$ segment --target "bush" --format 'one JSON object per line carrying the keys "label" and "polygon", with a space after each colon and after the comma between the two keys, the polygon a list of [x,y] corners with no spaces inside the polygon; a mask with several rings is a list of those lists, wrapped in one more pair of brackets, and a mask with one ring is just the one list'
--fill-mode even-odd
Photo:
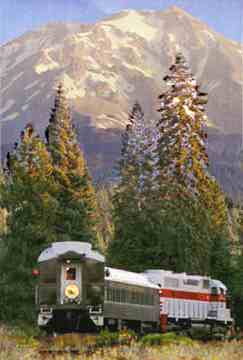
{"label": "bush", "polygon": [[119,332],[119,344],[124,345],[129,345],[134,341],[136,341],[138,337],[137,336],[135,332],[131,330],[123,330]]}
{"label": "bush", "polygon": [[98,346],[110,346],[115,345],[119,343],[119,333],[117,332],[109,332],[108,330],[104,330],[100,332],[100,333],[97,337],[96,342]]}
{"label": "bush", "polygon": [[149,334],[144,336],[141,340],[142,344],[145,345],[150,345],[150,346],[154,345],[173,344],[177,344],[192,345],[193,343],[193,341],[189,338],[185,336],[178,336],[174,333],[172,332],[168,332],[170,333],[163,334],[157,333],[159,334]]}
{"label": "bush", "polygon": [[136,341],[137,340],[137,336],[135,332],[130,330],[123,330],[119,332],[109,332],[108,330],[104,330],[97,336],[96,341],[97,346],[106,346],[119,345],[117,344],[124,345],[130,345],[132,341]]}
{"label": "bush", "polygon": [[161,340],[162,334],[148,334],[144,336],[143,336],[141,340],[142,344],[145,345],[159,345],[161,344]]}

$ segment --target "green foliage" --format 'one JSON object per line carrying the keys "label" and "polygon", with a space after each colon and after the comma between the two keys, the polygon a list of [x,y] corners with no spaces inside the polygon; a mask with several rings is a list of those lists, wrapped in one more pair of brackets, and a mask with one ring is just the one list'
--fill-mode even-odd
{"label": "green foliage", "polygon": [[114,236],[114,228],[112,216],[112,200],[113,186],[110,184],[101,183],[96,185],[97,204],[98,208],[99,216],[100,220],[97,226],[98,240],[99,248],[105,252],[109,244],[112,240]]}
{"label": "green foliage", "polygon": [[106,346],[106,347],[119,344],[120,345],[127,345],[131,344],[132,341],[136,341],[137,340],[137,336],[135,332],[131,330],[122,330],[118,332],[111,332],[107,330],[102,330],[98,336],[97,335],[96,342],[97,346],[102,346],[100,347]]}
{"label": "green foliage", "polygon": [[235,262],[234,263],[232,267],[231,276],[230,283],[229,281],[230,293],[230,299],[231,307],[233,311],[233,316],[235,320],[237,328],[238,327],[243,328],[243,320],[242,316],[243,310],[243,259],[243,252],[241,249],[241,253],[240,253],[234,257]]}
{"label": "green foliage", "polygon": [[97,345],[100,346],[110,346],[115,345],[119,343],[119,333],[117,332],[110,332],[107,330],[103,330],[98,336],[96,340]]}
{"label": "green foliage", "polygon": [[59,206],[56,221],[56,227],[60,241],[68,241],[66,240],[93,242],[95,245],[97,241],[97,234],[96,227],[98,214],[97,209],[96,196],[82,151],[79,146],[75,132],[72,124],[70,112],[62,85],[59,85],[56,96],[55,103],[46,132],[46,136],[48,144],[48,148],[53,160],[53,176],[58,187],[56,198]]}
{"label": "green foliage", "polygon": [[151,157],[149,146],[149,142],[147,138],[148,129],[145,128],[143,111],[139,104],[136,102],[129,116],[129,122],[123,135],[122,139],[121,158],[119,164],[119,184],[114,188],[113,203],[113,213],[114,235],[113,241],[110,242],[107,251],[107,256],[108,262],[112,265],[132,270],[142,271],[147,267],[158,265],[163,248],[163,239],[161,236],[161,229],[160,222],[156,221],[158,212],[154,205],[152,176]]}
{"label": "green foliage", "polygon": [[147,346],[160,345],[170,345],[175,344],[179,345],[180,344],[188,345],[192,345],[195,343],[190,338],[183,336],[176,335],[175,333],[171,332],[164,334],[159,333],[157,334],[150,334],[143,336],[141,340],[142,344]]}
{"label": "green foliage", "polygon": [[56,234],[53,224],[57,205],[55,195],[56,188],[52,177],[50,176],[52,172],[52,165],[50,157],[42,141],[34,132],[32,127],[28,125],[22,134],[21,138],[21,142],[11,158],[9,173],[6,174],[5,180],[1,185],[1,206],[7,210],[7,231],[3,236],[4,252],[0,264],[1,277],[0,296],[0,303],[1,309],[0,318],[6,320],[14,320],[21,319],[26,322],[30,322],[35,318],[34,307],[34,288],[35,282],[32,276],[32,270],[36,263],[36,260],[41,250],[50,243],[57,240]]}

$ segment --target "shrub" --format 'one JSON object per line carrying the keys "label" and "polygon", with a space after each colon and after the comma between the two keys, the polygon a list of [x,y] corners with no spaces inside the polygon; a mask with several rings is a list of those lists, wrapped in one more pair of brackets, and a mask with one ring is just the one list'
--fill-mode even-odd
{"label": "shrub", "polygon": [[130,330],[123,330],[119,332],[119,336],[118,341],[119,339],[119,344],[124,345],[130,345],[132,342],[137,340],[137,335],[134,331]]}
{"label": "shrub", "polygon": [[119,333],[117,332],[110,332],[107,330],[103,330],[103,332],[102,330],[98,336],[97,335],[96,344],[99,346],[111,346],[119,343]]}
{"label": "shrub", "polygon": [[163,334],[157,333],[159,334],[149,334],[144,336],[141,340],[142,344],[145,345],[154,345],[173,344],[177,344],[192,345],[193,343],[193,341],[189,338],[185,336],[178,336],[174,333],[172,332],[168,332],[170,333]]}

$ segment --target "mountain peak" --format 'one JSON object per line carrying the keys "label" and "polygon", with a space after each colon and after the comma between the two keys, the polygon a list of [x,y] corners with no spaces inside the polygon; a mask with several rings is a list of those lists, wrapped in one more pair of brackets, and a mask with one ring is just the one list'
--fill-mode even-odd
{"label": "mountain peak", "polygon": [[173,5],[169,7],[168,10],[176,12],[186,12],[179,7],[174,5]]}
{"label": "mountain peak", "polygon": [[167,12],[172,13],[176,15],[189,17],[193,19],[197,19],[195,18],[189,13],[183,9],[174,5],[169,7],[168,8],[165,12]]}

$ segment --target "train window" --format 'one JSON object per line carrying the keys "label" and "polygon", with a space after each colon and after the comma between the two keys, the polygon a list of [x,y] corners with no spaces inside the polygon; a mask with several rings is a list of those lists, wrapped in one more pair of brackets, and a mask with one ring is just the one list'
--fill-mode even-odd
{"label": "train window", "polygon": [[136,304],[137,302],[136,296],[136,292],[132,291],[131,294],[131,302],[132,304]]}
{"label": "train window", "polygon": [[112,301],[115,302],[116,302],[117,297],[116,296],[116,288],[113,288],[112,291]]}
{"label": "train window", "polygon": [[183,281],[184,285],[194,286],[198,286],[199,284],[199,280],[193,279],[189,279],[191,278],[187,279]]}
{"label": "train window", "polygon": [[118,289],[115,289],[115,301],[117,302],[121,302],[121,293],[120,289],[116,288]]}
{"label": "train window", "polygon": [[121,289],[120,298],[121,303],[125,303],[126,301],[126,290],[125,289]]}
{"label": "train window", "polygon": [[175,278],[166,277],[164,281],[164,286],[170,288],[170,287],[174,288],[178,288],[179,286],[179,280]]}
{"label": "train window", "polygon": [[209,287],[209,280],[207,279],[203,279],[203,287],[204,289],[208,289]]}
{"label": "train window", "polygon": [[134,290],[123,289],[117,288],[111,288],[107,287],[106,289],[105,287],[105,297],[106,301],[110,301],[120,303],[134,304],[147,305],[154,305],[154,298],[153,294]]}
{"label": "train window", "polygon": [[67,267],[65,270],[65,279],[68,280],[76,280],[76,268],[74,267]]}
{"label": "train window", "polygon": [[112,288],[107,288],[107,301],[112,301]]}
{"label": "train window", "polygon": [[153,305],[154,301],[153,295],[151,294],[145,294],[145,296],[144,301],[145,299],[144,304],[147,305]]}
{"label": "train window", "polygon": [[217,287],[212,287],[211,290],[212,295],[217,295],[218,294]]}

